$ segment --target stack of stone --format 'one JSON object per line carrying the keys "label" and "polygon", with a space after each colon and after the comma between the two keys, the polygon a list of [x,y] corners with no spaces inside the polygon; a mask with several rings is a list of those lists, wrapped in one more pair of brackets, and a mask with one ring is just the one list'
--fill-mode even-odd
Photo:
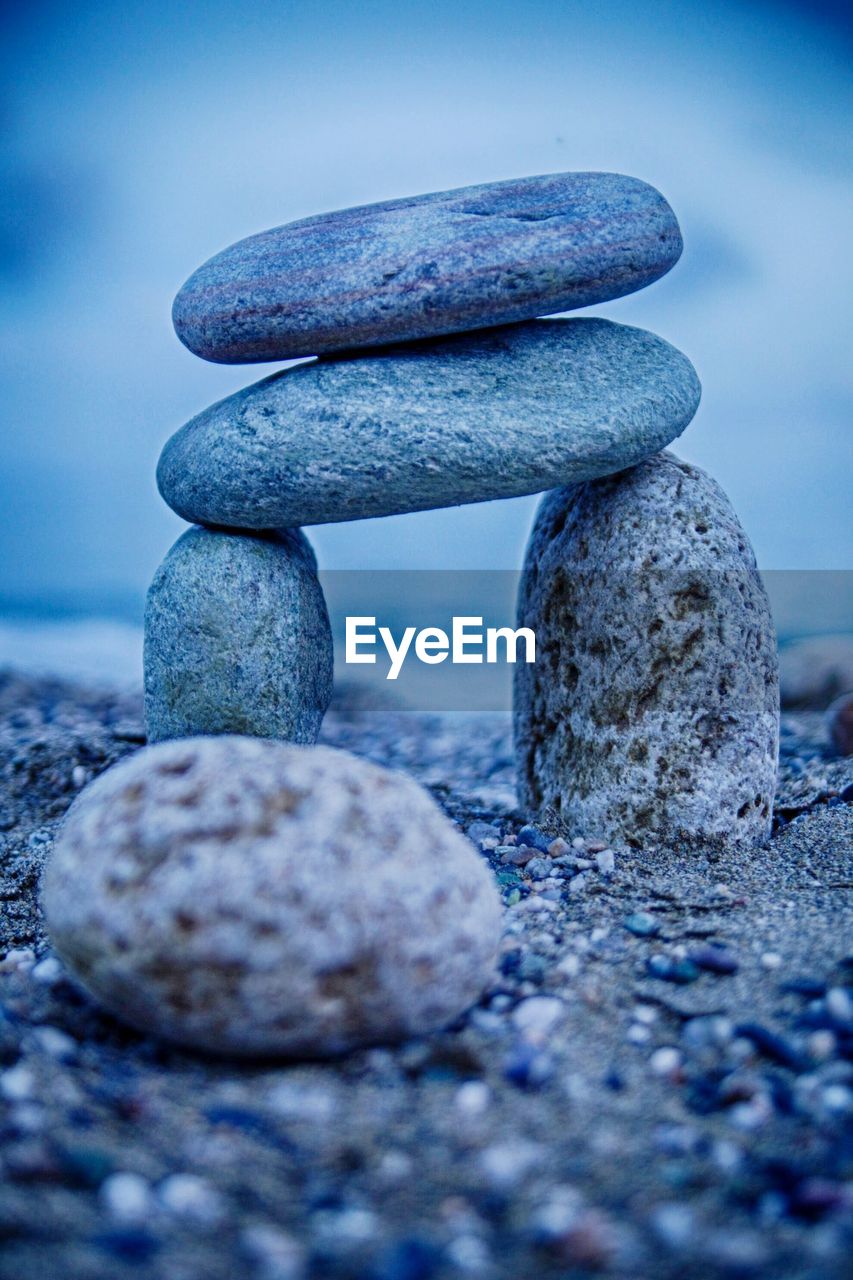
{"label": "stack of stone", "polygon": [[198,355],[225,362],[319,358],[278,373],[211,407],[180,430],[164,448],[157,478],[167,503],[196,526],[179,539],[154,578],[146,612],[145,703],[150,746],[94,782],[76,802],[45,873],[44,910],[54,945],[86,987],[128,1021],[186,1044],[231,1053],[325,1053],[427,1033],[466,1009],[490,978],[498,946],[501,907],[492,877],[472,846],[413,781],[315,743],[332,688],[332,643],[314,556],[300,526],[402,513],[546,490],[520,582],[519,621],[537,634],[537,662],[518,667],[515,716],[521,804],[573,835],[605,836],[612,844],[682,841],[746,847],[768,832],[778,726],[775,649],[766,602],[748,542],[722,492],[708,477],[661,451],[682,432],[697,407],[700,386],[688,359],[651,333],[597,319],[533,319],[636,291],[668,271],[682,250],[677,222],[663,197],[638,180],[607,174],[566,174],[490,185],[316,217],[243,240],[202,267],[181,290],[173,310],[178,334]]}
{"label": "stack of stone", "polygon": [[533,319],[638,291],[668,271],[681,254],[681,235],[670,206],[654,188],[631,177],[579,172],[504,182],[319,215],[256,235],[229,247],[195,272],[175,299],[174,322],[181,341],[205,359],[228,363],[318,357],[260,381],[199,414],[168,441],[157,469],[160,492],[175,512],[197,525],[169,553],[150,590],[146,623],[146,714],[150,741],[192,734],[247,733],[304,743],[315,742],[332,687],[332,644],[324,601],[302,526],[388,515],[551,490],[536,521],[521,586],[519,621],[537,631],[538,662],[517,672],[516,732],[522,804],[614,842],[697,839],[749,845],[768,833],[778,727],[775,645],[767,605],[746,536],[716,483],[661,450],[683,431],[696,410],[701,389],[689,360],[647,331],[592,318]]}

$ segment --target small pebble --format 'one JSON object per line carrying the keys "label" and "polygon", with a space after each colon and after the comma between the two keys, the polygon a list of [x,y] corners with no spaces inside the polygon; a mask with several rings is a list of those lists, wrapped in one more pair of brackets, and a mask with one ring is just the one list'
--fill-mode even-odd
{"label": "small pebble", "polygon": [[37,963],[32,970],[32,977],[35,981],[48,986],[54,985],[64,977],[65,971],[61,962],[56,956],[48,955]]}
{"label": "small pebble", "polygon": [[491,1092],[488,1086],[482,1081],[470,1080],[461,1085],[457,1091],[454,1100],[454,1104],[458,1111],[467,1116],[479,1116],[485,1113],[491,1101]]}
{"label": "small pebble", "polygon": [[657,1206],[650,1216],[650,1224],[656,1236],[670,1249],[682,1249],[690,1243],[695,1229],[694,1216],[692,1211],[688,1206],[678,1203],[665,1203]]}
{"label": "small pebble", "polygon": [[541,852],[550,852],[551,839],[547,837],[536,827],[532,825],[526,825],[521,828],[517,834],[518,843],[526,845]]}
{"label": "small pebble", "polygon": [[595,860],[598,870],[602,874],[607,875],[612,874],[615,870],[615,856],[613,850],[608,848],[600,851],[596,854]]}
{"label": "small pebble", "polygon": [[700,975],[700,969],[688,959],[676,959],[657,952],[647,960],[646,967],[650,976],[679,985],[686,985],[696,980]]}
{"label": "small pebble", "polygon": [[160,1203],[170,1212],[179,1217],[189,1219],[205,1225],[214,1225],[222,1219],[224,1210],[220,1195],[207,1181],[193,1174],[185,1173],[176,1173],[166,1178],[160,1185],[157,1192]]}
{"label": "small pebble", "polygon": [[670,1076],[680,1068],[682,1061],[682,1056],[679,1050],[671,1046],[664,1046],[654,1051],[649,1060],[649,1065],[652,1072],[659,1076]]}
{"label": "small pebble", "polygon": [[635,936],[642,937],[650,937],[660,933],[661,924],[652,914],[645,912],[638,912],[630,915],[624,920],[624,927]]}
{"label": "small pebble", "polygon": [[819,1030],[812,1033],[807,1039],[807,1047],[810,1057],[817,1062],[823,1062],[833,1058],[837,1048],[837,1041],[833,1032],[829,1030]]}
{"label": "small pebble", "polygon": [[549,1080],[553,1073],[553,1062],[550,1056],[526,1041],[520,1041],[510,1052],[504,1060],[503,1073],[506,1080],[520,1088],[534,1090],[539,1088]]}
{"label": "small pebble", "polygon": [[844,1026],[853,1024],[853,1000],[846,989],[836,986],[828,991],[825,999],[826,1009],[833,1021]]}
{"label": "small pebble", "polygon": [[479,1161],[483,1174],[492,1185],[502,1189],[508,1189],[523,1181],[542,1160],[543,1150],[538,1144],[519,1139],[515,1141],[498,1142],[480,1152]]}
{"label": "small pebble", "polygon": [[710,944],[693,948],[688,953],[689,960],[700,968],[721,975],[733,975],[739,970],[739,962],[734,953],[723,947]]}
{"label": "small pebble", "polygon": [[517,1029],[523,1033],[533,1033],[545,1034],[565,1015],[565,1006],[562,1000],[555,997],[537,996],[523,1000],[513,1012],[512,1019]]}
{"label": "small pebble", "polygon": [[33,1032],[33,1039],[46,1054],[61,1061],[69,1061],[76,1056],[78,1048],[77,1042],[66,1033],[55,1027],[47,1025],[42,1025],[35,1028]]}
{"label": "small pebble", "polygon": [[778,953],[772,952],[763,952],[760,957],[760,963],[762,967],[769,971],[776,970],[781,967],[782,962],[782,958]]}
{"label": "small pebble", "polygon": [[35,963],[35,952],[30,948],[13,948],[7,952],[4,958],[0,963],[0,972],[11,972],[17,970],[27,970],[32,968]]}
{"label": "small pebble", "polygon": [[822,1093],[822,1101],[828,1110],[840,1112],[846,1112],[853,1109],[853,1092],[844,1085],[834,1084],[824,1089]]}
{"label": "small pebble", "polygon": [[306,1273],[306,1255],[304,1246],[297,1239],[274,1224],[261,1222],[251,1224],[242,1230],[240,1238],[241,1245],[248,1258],[255,1263],[259,1280],[300,1280]]}
{"label": "small pebble", "polygon": [[35,1086],[35,1078],[31,1070],[21,1062],[0,1074],[0,1095],[11,1103],[29,1100],[33,1093]]}
{"label": "small pebble", "polygon": [[154,1199],[149,1183],[140,1175],[130,1172],[116,1172],[107,1177],[101,1184],[99,1190],[99,1197],[106,1210],[114,1219],[125,1222],[142,1222],[148,1218],[154,1208]]}

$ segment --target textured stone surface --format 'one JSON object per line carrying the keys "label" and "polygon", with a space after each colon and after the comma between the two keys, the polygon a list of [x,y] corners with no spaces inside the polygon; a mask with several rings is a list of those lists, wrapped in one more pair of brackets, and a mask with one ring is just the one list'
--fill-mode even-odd
{"label": "textured stone surface", "polygon": [[695,412],[701,390],[690,361],[667,343],[646,331],[598,319],[542,321],[384,351],[353,359],[323,360],[291,368],[213,405],[180,429],[165,446],[158,468],[159,489],[167,503],[185,519],[244,528],[271,528],[350,520],[521,495],[615,471],[656,452],[682,432]]}
{"label": "textured stone surface", "polygon": [[794,709],[824,709],[841,694],[853,692],[853,636],[846,634],[831,634],[805,638],[785,646],[780,653],[781,700],[784,707]]}
{"label": "textured stone surface", "polygon": [[328,747],[303,748],[259,739],[220,737],[189,739],[150,747],[105,773],[82,794],[69,814],[44,875],[43,903],[52,943],[85,986],[111,1010],[138,1027],[191,1046],[237,1054],[326,1055],[364,1044],[409,1037],[442,1027],[473,1002],[492,973],[500,929],[500,901],[490,873],[473,848],[415,781]]}
{"label": "textured stone surface", "polygon": [[672,268],[683,248],[678,225],[669,205],[654,188],[634,178],[608,173],[564,173],[483,185],[354,208],[312,217],[249,237],[225,249],[197,270],[180,290],[172,310],[176,333],[193,352],[210,360],[233,363],[283,359],[439,335],[522,320],[600,302],[643,288]]}
{"label": "textured stone surface", "polygon": [[747,538],[721,488],[703,472],[664,453],[623,474],[544,496],[529,544],[519,598],[519,623],[536,629],[538,649],[536,666],[519,665],[516,672],[515,729],[521,803],[529,810],[553,809],[573,830],[621,843],[702,844],[749,848],[769,835],[778,752],[779,700],[775,637],[767,600]]}
{"label": "textured stone surface", "polygon": [[145,716],[149,741],[200,734],[243,733],[303,743],[315,742],[332,690],[332,640],[324,596],[316,575],[316,561],[306,538],[297,530],[259,536],[192,528],[177,541],[157,571],[148,594],[145,616]]}

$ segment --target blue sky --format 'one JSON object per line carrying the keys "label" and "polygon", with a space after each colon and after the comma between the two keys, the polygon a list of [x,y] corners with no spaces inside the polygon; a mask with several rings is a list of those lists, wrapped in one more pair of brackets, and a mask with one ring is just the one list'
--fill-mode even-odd
{"label": "blue sky", "polygon": [[[724,484],[766,568],[853,568],[849,504],[853,394],[849,228],[853,175],[853,87],[849,74],[850,33],[836,5],[664,3],[334,3],[50,4],[34,2],[5,19],[0,157],[0,376],[5,421],[0,443],[0,598],[140,600],[155,567],[182,527],[155,494],[154,467],[164,439],[191,414],[275,367],[220,368],[195,359],[175,339],[168,316],[174,293],[194,267],[229,242],[266,227],[324,209],[525,174],[572,169],[615,169],[650,180],[666,194],[680,219],[687,249],[676,270],[650,289],[593,311],[659,332],[691,356],[704,383],[703,404],[677,449]],[[522,555],[535,498],[309,531],[321,562],[328,567],[515,567]]]}

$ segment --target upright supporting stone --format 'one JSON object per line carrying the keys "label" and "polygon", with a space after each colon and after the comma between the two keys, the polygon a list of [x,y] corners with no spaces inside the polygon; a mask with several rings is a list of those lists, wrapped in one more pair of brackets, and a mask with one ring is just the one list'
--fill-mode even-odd
{"label": "upright supporting stone", "polygon": [[768,602],[748,539],[720,487],[703,472],[664,452],[626,472],[547,494],[542,501],[527,552],[519,599],[518,622],[537,633],[537,663],[516,668],[515,731],[521,805],[531,812],[553,811],[572,832],[603,837],[615,844],[702,845],[719,848],[748,848],[769,836],[778,755],[779,701],[776,643]]}
{"label": "upright supporting stone", "polygon": [[148,594],[145,619],[145,714],[149,742],[203,734],[245,734],[307,744],[315,742],[331,696],[333,663],[331,631],[313,551],[300,530],[254,536],[197,527],[187,531],[172,548],[156,573]]}

